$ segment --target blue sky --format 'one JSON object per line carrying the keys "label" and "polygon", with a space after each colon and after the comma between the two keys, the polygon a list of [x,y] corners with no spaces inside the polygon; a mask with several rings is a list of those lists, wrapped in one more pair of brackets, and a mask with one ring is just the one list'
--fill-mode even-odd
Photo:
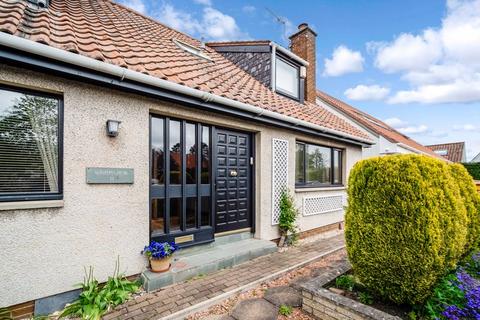
{"label": "blue sky", "polygon": [[[388,0],[358,0],[278,1],[160,0],[117,0],[128,6],[195,37],[210,40],[269,39],[288,47],[287,35],[293,33],[300,22],[307,22],[317,33],[317,87],[381,119],[420,142],[426,144],[462,141],[467,142],[467,159],[480,152],[480,0]],[[279,24],[269,11],[280,17],[285,23]]]}

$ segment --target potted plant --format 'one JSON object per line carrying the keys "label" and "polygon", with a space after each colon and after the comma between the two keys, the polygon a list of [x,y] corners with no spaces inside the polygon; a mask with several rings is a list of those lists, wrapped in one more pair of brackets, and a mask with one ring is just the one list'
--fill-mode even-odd
{"label": "potted plant", "polygon": [[152,273],[153,272],[165,272],[169,270],[171,265],[171,259],[174,252],[178,250],[178,246],[173,242],[161,242],[151,241],[150,245],[146,246],[142,252],[149,260]]}

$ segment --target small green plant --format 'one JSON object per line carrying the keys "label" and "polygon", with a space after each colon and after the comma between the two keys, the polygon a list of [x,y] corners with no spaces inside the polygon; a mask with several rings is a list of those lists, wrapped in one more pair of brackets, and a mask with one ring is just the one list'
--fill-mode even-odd
{"label": "small green plant", "polygon": [[335,285],[337,288],[349,291],[353,291],[353,290],[355,286],[355,280],[353,276],[351,275],[344,275],[337,277],[335,281]]}
{"label": "small green plant", "polygon": [[10,310],[7,308],[0,308],[0,320],[8,320],[12,319]]}
{"label": "small green plant", "polygon": [[452,273],[443,278],[435,287],[431,296],[425,303],[424,308],[426,314],[428,318],[435,319],[440,318],[441,314],[445,308],[445,306],[452,305],[462,305],[464,298],[464,294],[461,289],[457,286],[455,284],[458,280],[455,274]]}
{"label": "small green plant", "polygon": [[418,316],[417,318],[417,313],[413,310],[411,311],[407,314],[407,318],[410,320],[417,320]]}
{"label": "small green plant", "polygon": [[281,196],[279,204],[280,208],[279,227],[281,235],[286,239],[288,245],[294,244],[298,239],[298,228],[296,224],[296,220],[298,215],[298,210],[295,208],[293,199],[288,190],[284,190]]}
{"label": "small green plant", "polygon": [[90,267],[88,272],[85,270],[86,275],[83,283],[79,285],[82,289],[78,299],[64,309],[60,316],[61,318],[69,316],[75,316],[90,320],[97,320],[112,308],[126,301],[132,293],[136,292],[139,288],[138,283],[128,280],[124,275],[119,273],[119,261],[117,260],[113,276],[108,278],[107,282],[102,287],[93,275],[93,267]]}
{"label": "small green plant", "polygon": [[285,305],[280,305],[279,310],[279,314],[285,316],[289,316],[292,312],[293,311],[292,307]]}
{"label": "small green plant", "polygon": [[373,304],[374,300],[372,295],[367,292],[360,292],[358,298],[360,302],[364,304],[369,305]]}

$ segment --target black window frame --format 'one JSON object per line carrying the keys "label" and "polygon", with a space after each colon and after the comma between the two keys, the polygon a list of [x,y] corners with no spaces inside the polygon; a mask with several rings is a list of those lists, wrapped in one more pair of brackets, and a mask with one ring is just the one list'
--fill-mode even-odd
{"label": "black window frame", "polygon": [[[295,172],[295,188],[317,188],[340,187],[344,186],[343,180],[344,174],[344,165],[345,149],[335,147],[312,143],[300,141],[296,141],[295,146],[295,168],[297,165],[297,156],[296,149],[299,144],[304,146],[303,151],[303,172],[304,182],[298,183],[296,169]],[[307,160],[306,151],[308,145],[330,149],[331,164],[330,171],[330,183],[319,183],[321,182],[307,183],[306,180]],[[337,151],[340,153],[340,179],[340,183],[334,183],[335,176],[334,173],[335,168],[334,163],[334,152]]]}
{"label": "black window frame", "polygon": [[276,54],[274,58],[277,59],[277,58],[281,60],[285,63],[297,69],[298,73],[298,80],[297,78],[298,86],[298,97],[296,97],[288,92],[283,90],[277,86],[277,64],[275,60],[275,92],[276,92],[293,100],[297,101],[301,101],[302,91],[301,81],[300,70],[300,66],[294,63],[287,58],[277,53]]}
{"label": "black window frame", "polygon": [[64,177],[63,172],[64,154],[63,156],[64,148],[64,104],[63,95],[50,93],[31,89],[4,84],[0,84],[0,89],[3,90],[9,91],[41,97],[55,99],[58,101],[58,120],[57,129],[58,135],[57,139],[58,143],[58,191],[54,193],[28,192],[11,195],[0,195],[0,202],[38,201],[59,200],[63,200],[63,179]]}

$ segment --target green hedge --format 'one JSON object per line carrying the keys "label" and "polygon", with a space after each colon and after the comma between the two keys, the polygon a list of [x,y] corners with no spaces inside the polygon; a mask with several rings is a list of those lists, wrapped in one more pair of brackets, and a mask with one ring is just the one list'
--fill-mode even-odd
{"label": "green hedge", "polygon": [[467,241],[467,231],[468,219],[465,207],[462,203],[459,187],[450,173],[449,167],[444,161],[424,156],[412,155],[394,155],[363,160],[357,163],[350,173],[348,193],[349,198],[345,221],[345,233],[348,255],[355,273],[366,287],[380,296],[399,304],[405,303],[414,304],[421,303],[429,296],[434,285],[450,269],[454,267],[464,252]]}
{"label": "green hedge", "polygon": [[476,180],[480,180],[480,163],[463,163],[463,165],[467,170],[472,177]]}
{"label": "green hedge", "polygon": [[451,163],[449,166],[451,174],[459,186],[460,194],[467,212],[467,216],[469,220],[466,249],[465,247],[465,253],[470,252],[473,248],[478,246],[480,234],[480,196],[476,190],[476,186],[472,178],[469,174],[465,167],[460,164]]}

